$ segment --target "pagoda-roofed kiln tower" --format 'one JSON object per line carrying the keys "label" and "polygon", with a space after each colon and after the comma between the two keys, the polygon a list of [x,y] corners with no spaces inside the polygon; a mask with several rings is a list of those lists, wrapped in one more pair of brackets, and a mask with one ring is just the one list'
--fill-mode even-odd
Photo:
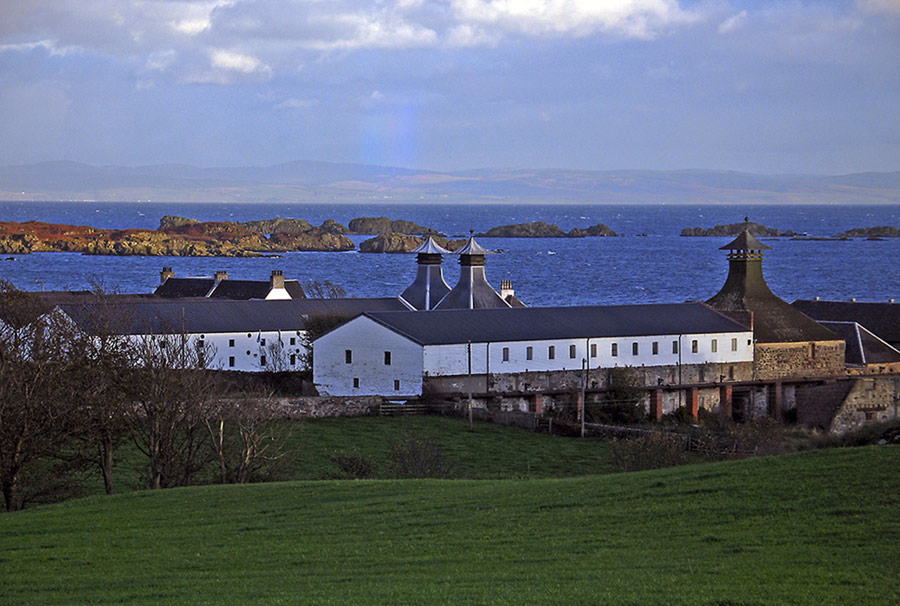
{"label": "pagoda-roofed kiln tower", "polygon": [[410,252],[417,253],[417,261],[418,269],[414,282],[400,295],[401,299],[416,310],[425,311],[434,309],[437,305],[451,290],[444,280],[442,273],[442,255],[451,253],[435,242],[432,236],[428,236],[423,244]]}
{"label": "pagoda-roofed kiln tower", "polygon": [[755,362],[758,377],[838,373],[844,370],[844,342],[836,335],[796,309],[773,293],[764,279],[762,268],[763,251],[772,249],[753,236],[747,226],[732,242],[719,249],[728,251],[729,273],[720,291],[706,302],[709,306],[724,312],[749,312],[755,341]]}
{"label": "pagoda-roofed kiln tower", "polygon": [[484,267],[486,262],[485,256],[494,252],[483,247],[475,241],[474,236],[470,236],[467,244],[455,253],[459,255],[460,273],[459,281],[454,287],[439,303],[434,309],[468,309],[509,308],[510,304],[499,295],[490,285],[486,279]]}

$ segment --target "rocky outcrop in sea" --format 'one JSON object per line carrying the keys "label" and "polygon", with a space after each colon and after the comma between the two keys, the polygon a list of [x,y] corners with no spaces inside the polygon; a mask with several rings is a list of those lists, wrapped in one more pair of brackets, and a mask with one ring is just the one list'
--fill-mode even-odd
{"label": "rocky outcrop in sea", "polygon": [[792,237],[800,235],[791,230],[783,231],[779,229],[765,226],[754,222],[742,222],[723,225],[717,225],[712,228],[706,228],[696,227],[683,229],[680,235],[688,237],[735,237],[741,233],[745,228],[749,229],[750,234],[756,237]]}
{"label": "rocky outcrop in sea", "polygon": [[586,228],[574,228],[567,233],[554,224],[540,221],[494,227],[486,232],[476,234],[480,237],[519,238],[551,238],[574,237],[603,236],[614,236],[618,234],[602,223]]}

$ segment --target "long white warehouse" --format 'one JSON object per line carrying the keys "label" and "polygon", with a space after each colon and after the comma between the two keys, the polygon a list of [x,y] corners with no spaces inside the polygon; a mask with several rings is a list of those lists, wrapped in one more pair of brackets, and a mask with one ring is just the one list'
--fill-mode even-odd
{"label": "long white warehouse", "polygon": [[723,364],[753,362],[752,329],[700,303],[675,304],[433,311],[429,312],[367,312],[318,338],[313,345],[313,379],[322,395],[357,395],[414,396],[423,394],[423,386],[429,378],[474,375],[495,375],[555,371],[623,367]]}

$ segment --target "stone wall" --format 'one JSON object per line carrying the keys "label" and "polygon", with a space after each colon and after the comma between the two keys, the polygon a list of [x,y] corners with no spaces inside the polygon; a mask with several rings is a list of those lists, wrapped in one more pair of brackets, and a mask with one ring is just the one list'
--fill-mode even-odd
{"label": "stone wall", "polygon": [[763,380],[776,379],[843,375],[845,371],[845,341],[821,341],[819,342],[782,343],[757,343],[754,352],[754,378]]}
{"label": "stone wall", "polygon": [[242,401],[255,405],[262,406],[277,416],[290,419],[363,416],[374,414],[384,398],[378,396],[342,397],[325,396],[298,397],[249,398]]}
{"label": "stone wall", "polygon": [[855,379],[852,387],[834,416],[829,431],[833,433],[844,433],[870,423],[882,422],[899,418],[898,413],[900,406],[900,377],[885,377],[860,378]]}

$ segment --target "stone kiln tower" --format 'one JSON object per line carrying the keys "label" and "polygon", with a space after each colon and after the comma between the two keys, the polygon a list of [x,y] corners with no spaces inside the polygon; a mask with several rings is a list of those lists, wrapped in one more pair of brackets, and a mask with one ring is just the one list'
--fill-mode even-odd
{"label": "stone kiln tower", "polygon": [[418,270],[414,282],[400,295],[401,299],[415,309],[421,311],[427,311],[435,308],[440,301],[450,292],[450,288],[444,280],[442,273],[442,255],[451,253],[436,243],[432,237],[428,236],[425,242],[411,252],[417,253]]}
{"label": "stone kiln tower", "polygon": [[495,253],[478,244],[475,240],[471,235],[466,245],[456,252],[459,256],[460,272],[459,282],[439,303],[434,309],[474,309],[497,308],[509,308],[510,304],[499,295],[488,283],[485,276],[485,255]]}

